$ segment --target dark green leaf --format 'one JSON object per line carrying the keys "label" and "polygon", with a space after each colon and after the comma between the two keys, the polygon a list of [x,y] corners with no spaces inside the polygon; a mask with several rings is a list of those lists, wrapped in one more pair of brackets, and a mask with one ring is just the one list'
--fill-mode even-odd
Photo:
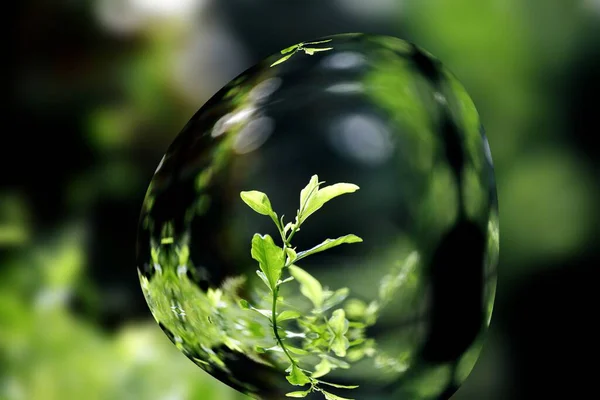
{"label": "dark green leaf", "polygon": [[244,300],[245,299],[240,299],[239,302],[240,307],[244,309],[250,309],[250,305],[249,305],[248,301]]}

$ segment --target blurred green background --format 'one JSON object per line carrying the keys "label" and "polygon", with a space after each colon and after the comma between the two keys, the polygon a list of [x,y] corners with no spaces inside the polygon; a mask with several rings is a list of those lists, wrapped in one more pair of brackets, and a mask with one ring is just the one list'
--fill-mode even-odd
{"label": "blurred green background", "polygon": [[364,32],[393,35],[414,42],[438,57],[456,74],[473,97],[487,131],[496,169],[500,209],[500,259],[498,296],[489,336],[476,369],[453,399],[507,399],[541,397],[550,394],[583,399],[592,387],[592,370],[585,367],[589,344],[595,340],[587,326],[593,294],[591,272],[600,263],[598,191],[599,153],[594,136],[600,131],[597,107],[600,90],[600,0],[490,0],[486,1],[458,0],[286,0],[40,0],[22,2],[16,25],[12,107],[4,133],[0,198],[0,399],[180,399],[223,400],[244,398],[197,368],[175,348],[154,322],[142,296],[135,267],[135,240],[138,216],[147,185],[166,148],[196,110],[225,83],[261,59],[294,43],[342,32]]}

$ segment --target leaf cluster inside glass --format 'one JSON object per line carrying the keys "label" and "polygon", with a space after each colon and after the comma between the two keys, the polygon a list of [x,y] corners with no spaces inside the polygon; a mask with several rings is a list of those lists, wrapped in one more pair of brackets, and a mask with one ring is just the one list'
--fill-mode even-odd
{"label": "leaf cluster inside glass", "polygon": [[300,397],[311,400],[350,398],[374,400],[402,399],[421,400],[448,399],[466,379],[477,358],[493,311],[498,253],[498,215],[492,159],[475,106],[459,81],[434,57],[414,45],[395,38],[350,33],[301,42],[269,56],[228,83],[192,117],[165,154],[152,179],[143,206],[138,235],[138,271],[144,295],[156,321],[179,350],[208,374],[241,392],[262,400]]}
{"label": "leaf cluster inside glass", "polygon": [[[296,264],[304,258],[339,245],[362,242],[361,238],[353,234],[349,234],[333,239],[327,239],[320,244],[303,251],[297,251],[291,241],[308,217],[320,209],[323,205],[337,196],[355,192],[360,187],[347,183],[339,183],[321,188],[323,182],[319,182],[317,175],[313,175],[309,183],[300,193],[300,205],[294,221],[285,224],[283,215],[280,219],[273,210],[268,195],[258,191],[241,192],[241,198],[248,206],[258,213],[270,217],[278,229],[282,243],[282,247],[276,245],[272,237],[268,235],[255,234],[252,240],[251,256],[260,264],[256,273],[266,285],[272,296],[272,307],[270,312],[254,308],[246,300],[240,300],[242,307],[254,310],[270,318],[278,348],[285,354],[290,364],[286,370],[289,383],[296,386],[309,386],[306,390],[288,392],[286,396],[300,398],[314,391],[320,392],[328,399],[334,400],[343,398],[323,389],[323,385],[352,390],[358,386],[339,385],[319,379],[335,368],[344,367],[345,363],[333,357],[345,357],[350,347],[362,344],[365,340],[362,334],[364,324],[356,322],[350,323],[343,308],[335,308],[348,296],[348,288],[341,288],[334,292],[325,293],[320,282]],[[305,315],[294,309],[279,310],[278,306],[282,301],[279,295],[281,286],[297,280],[302,294],[311,301],[313,307],[309,315]],[[285,337],[279,334],[283,327],[279,324],[287,320],[295,320],[302,329],[302,333],[294,334],[305,338],[302,348],[296,348],[286,342]],[[320,361],[309,370],[302,357],[311,354],[319,356]]]}

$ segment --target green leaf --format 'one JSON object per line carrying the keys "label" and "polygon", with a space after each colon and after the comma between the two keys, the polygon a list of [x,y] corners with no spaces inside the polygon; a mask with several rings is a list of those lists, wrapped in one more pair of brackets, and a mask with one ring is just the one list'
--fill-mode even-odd
{"label": "green leaf", "polygon": [[342,385],[324,381],[319,381],[320,383],[334,387],[338,388],[347,389],[354,389],[359,387],[359,385]]}
{"label": "green leaf", "polygon": [[263,215],[271,216],[274,212],[271,205],[270,201],[268,197],[265,193],[258,191],[241,191],[240,196],[245,203],[256,212]]}
{"label": "green leaf", "polygon": [[333,312],[332,317],[328,320],[329,326],[336,335],[342,335],[346,333],[348,329],[349,325],[349,321],[345,317],[345,311],[342,309],[338,309]]}
{"label": "green leaf", "polygon": [[279,280],[278,283],[278,285],[280,285],[294,280],[295,279],[291,276],[283,280]]}
{"label": "green leaf", "polygon": [[286,395],[287,397],[300,398],[306,397],[311,391],[311,389],[304,391],[297,391],[286,393]]}
{"label": "green leaf", "polygon": [[321,390],[321,391],[327,400],[353,400],[355,399],[340,397],[342,396],[338,396],[323,390]]}
{"label": "green leaf", "polygon": [[286,378],[290,384],[297,386],[302,386],[307,384],[310,383],[310,379],[307,377],[305,373],[294,364],[292,364],[290,373],[289,374]]}
{"label": "green leaf", "polygon": [[291,222],[290,222],[286,224],[283,230],[285,235],[288,231],[293,228],[294,224]]}
{"label": "green leaf", "polygon": [[315,366],[315,371],[310,375],[314,378],[318,378],[323,376],[327,374],[331,371],[332,367],[332,366],[327,359],[323,358],[320,363]]}
{"label": "green leaf", "polygon": [[256,273],[269,289],[271,289],[271,287],[269,281],[267,277],[263,271],[257,270]]}
{"label": "green leaf", "polygon": [[335,239],[327,239],[320,244],[308,250],[297,253],[297,257],[296,260],[299,260],[313,254],[324,251],[337,246],[345,243],[348,244],[362,242],[362,238],[359,237],[353,234],[349,234]]}
{"label": "green leaf", "polygon": [[302,213],[307,204],[309,197],[312,197],[318,190],[319,183],[317,175],[313,175],[305,188],[301,190],[300,195],[300,213]]}
{"label": "green leaf", "polygon": [[318,44],[331,42],[334,39],[327,39],[325,40],[309,42],[301,43],[304,45],[309,44],[313,45],[314,44]]}
{"label": "green leaf", "polygon": [[291,310],[286,310],[277,315],[277,322],[279,322],[291,319],[296,319],[300,317],[301,315],[299,312]]}
{"label": "green leaf", "polygon": [[292,353],[297,354],[295,355],[300,355],[302,356],[307,355],[310,353],[306,350],[302,349],[287,345],[286,344],[286,349]]}
{"label": "green leaf", "polygon": [[290,264],[296,260],[297,256],[297,254],[294,249],[290,248],[286,248],[285,251],[288,258],[287,259],[286,264]]}
{"label": "green leaf", "polygon": [[243,309],[249,309],[251,308],[249,302],[243,299],[240,299],[239,302],[240,307]]}
{"label": "green leaf", "polygon": [[301,285],[300,289],[302,294],[310,300],[314,304],[315,308],[321,308],[323,301],[323,290],[321,285],[318,280],[311,275],[307,272],[299,267],[293,265],[289,267],[290,273],[299,283]]}
{"label": "green leaf", "polygon": [[275,66],[284,62],[288,60],[294,53],[290,53],[281,58],[269,66],[271,67]]}
{"label": "green leaf", "polygon": [[346,299],[349,294],[349,289],[347,288],[341,288],[337,290],[324,301],[322,311],[328,310],[329,309],[340,304],[341,303]]}
{"label": "green leaf", "polygon": [[351,365],[343,360],[338,359],[329,355],[325,354],[324,357],[327,358],[330,363],[334,366],[338,368],[345,369],[349,369]]}
{"label": "green leaf", "polygon": [[356,192],[359,188],[357,185],[346,183],[338,183],[317,190],[315,194],[311,195],[301,213],[299,220],[300,223],[304,222],[307,218],[322,207],[326,203],[334,198],[344,194]]}
{"label": "green leaf", "polygon": [[284,250],[277,246],[269,235],[254,234],[252,241],[252,245],[251,252],[252,258],[259,262],[260,269],[265,275],[268,281],[270,289],[274,291],[281,274],[284,264]]}
{"label": "green leaf", "polygon": [[335,336],[330,346],[331,350],[332,351],[339,357],[345,357],[347,351],[349,347],[349,341],[345,336],[341,335],[342,336]]}
{"label": "green leaf", "polygon": [[258,191],[241,191],[240,196],[245,203],[256,212],[262,215],[269,216],[273,221],[279,230],[281,230],[281,225],[276,213],[273,210],[270,201],[268,197],[265,193]]}
{"label": "green leaf", "polygon": [[296,45],[289,46],[289,47],[282,50],[281,49],[281,54],[286,54],[291,52],[295,50],[299,47],[300,47],[300,44],[294,44]]}
{"label": "green leaf", "polygon": [[361,300],[357,299],[351,299],[346,302],[344,307],[347,314],[350,318],[355,319],[361,319],[366,315],[367,306],[365,302]]}
{"label": "green leaf", "polygon": [[329,319],[328,324],[334,336],[331,342],[330,347],[333,352],[339,357],[346,357],[346,352],[350,344],[348,339],[345,337],[345,333],[348,331],[349,325],[349,321],[345,317],[345,313],[343,309],[338,309],[333,312],[333,316]]}
{"label": "green leaf", "polygon": [[312,55],[316,52],[327,51],[333,49],[332,47],[327,47],[329,48],[303,48],[306,54],[311,55]]}

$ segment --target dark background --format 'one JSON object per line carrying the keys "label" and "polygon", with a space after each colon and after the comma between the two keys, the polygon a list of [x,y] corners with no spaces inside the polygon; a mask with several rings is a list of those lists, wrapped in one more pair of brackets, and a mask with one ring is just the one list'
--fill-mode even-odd
{"label": "dark background", "polygon": [[554,395],[566,398],[590,398],[594,386],[591,349],[594,342],[591,271],[600,264],[598,203],[598,96],[600,89],[600,0],[487,0],[425,0],[256,0],[40,0],[23,2],[16,25],[12,106],[3,132],[0,208],[0,399],[241,399],[239,395],[202,372],[174,348],[153,321],[142,296],[135,268],[136,225],[145,190],[166,148],[194,112],[220,87],[262,58],[295,43],[337,33],[360,32],[394,35],[415,43],[437,56],[458,76],[473,98],[486,128],[496,167],[500,213],[500,258],[498,296],[489,336],[476,369],[453,399],[526,399]]}

